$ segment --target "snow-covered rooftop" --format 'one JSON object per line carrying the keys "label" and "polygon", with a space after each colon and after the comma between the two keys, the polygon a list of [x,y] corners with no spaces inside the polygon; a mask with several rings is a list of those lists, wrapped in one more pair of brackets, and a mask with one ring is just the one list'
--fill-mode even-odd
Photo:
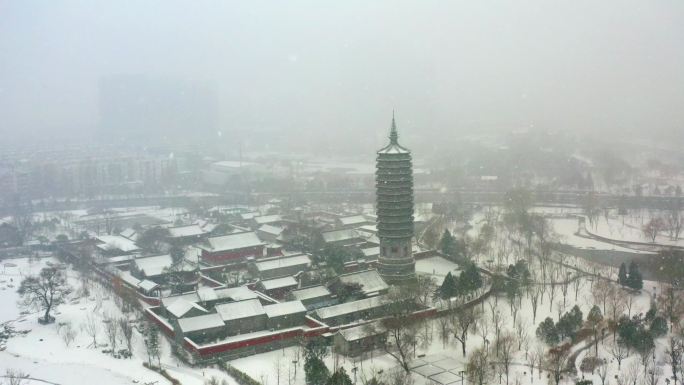
{"label": "snow-covered rooftop", "polygon": [[198,236],[205,234],[205,230],[195,223],[191,225],[176,227],[172,227],[168,229],[169,231],[170,237],[174,238],[178,238]]}
{"label": "snow-covered rooftop", "polygon": [[249,299],[249,300],[233,302],[224,304],[217,305],[215,308],[223,321],[228,321],[251,317],[265,314],[265,311],[261,303],[258,299]]}
{"label": "snow-covered rooftop", "polygon": [[320,285],[292,291],[291,294],[298,300],[305,300],[327,296],[331,294],[329,290],[324,286]]}
{"label": "snow-covered rooftop", "polygon": [[261,281],[261,285],[263,286],[265,290],[272,290],[287,287],[295,286],[298,284],[294,277],[290,276],[286,277]]}
{"label": "snow-covered rooftop", "polygon": [[144,290],[144,291],[149,292],[159,287],[159,286],[160,285],[155,282],[148,280],[142,280],[142,281],[138,283],[138,287],[139,287]]}
{"label": "snow-covered rooftop", "polygon": [[200,301],[203,302],[213,301],[218,299],[218,296],[216,292],[213,288],[207,287],[202,287],[197,290],[197,295]]}
{"label": "snow-covered rooftop", "polygon": [[179,319],[178,322],[181,331],[185,333],[190,332],[198,331],[207,329],[223,327],[225,326],[224,322],[220,315],[215,313],[208,314],[194,317],[184,318]]}
{"label": "snow-covered rooftop", "polygon": [[258,230],[265,233],[273,235],[279,235],[285,230],[281,227],[265,224],[261,226],[260,226]]}
{"label": "snow-covered rooftop", "polygon": [[173,264],[173,260],[170,255],[166,254],[167,255],[162,255],[147,257],[143,257],[135,259],[134,262],[138,269],[144,272],[146,276],[157,276],[162,274],[164,270],[169,268]]}
{"label": "snow-covered rooftop", "polygon": [[387,297],[384,295],[374,297],[335,305],[318,309],[315,311],[319,318],[323,319],[323,320],[361,311],[379,307],[387,302]]}
{"label": "snow-covered rooftop", "polygon": [[197,246],[207,251],[214,252],[232,250],[240,249],[259,246],[263,246],[264,244],[254,232],[244,232],[242,233],[237,233],[221,236],[208,238],[207,243]]}
{"label": "snow-covered rooftop", "polygon": [[378,322],[372,323],[356,326],[349,328],[340,330],[338,333],[347,341],[356,341],[367,337],[379,335],[385,332],[385,330]]}
{"label": "snow-covered rooftop", "polygon": [[340,283],[348,284],[357,284],[361,286],[363,293],[367,294],[374,293],[386,290],[389,286],[382,278],[376,270],[366,270],[357,272],[344,274],[339,276]]}
{"label": "snow-covered rooftop", "polygon": [[339,220],[342,225],[352,225],[359,224],[367,222],[367,219],[362,215],[352,215],[354,216],[350,216],[340,217]]}
{"label": "snow-covered rooftop", "polygon": [[276,214],[277,215],[272,215],[258,216],[253,218],[256,223],[260,225],[273,223],[282,221],[282,217],[281,216]]}
{"label": "snow-covered rooftop", "polygon": [[136,251],[141,249],[132,241],[122,236],[116,235],[101,235],[96,238],[103,244],[98,244],[97,247],[103,250],[120,250],[123,252],[131,252]]}
{"label": "snow-covered rooftop", "polygon": [[141,281],[141,280],[131,275],[129,271],[119,271],[119,276],[121,279],[123,281],[134,287],[138,287],[137,286]]}
{"label": "snow-covered rooftop", "polygon": [[255,262],[256,269],[260,272],[286,267],[301,265],[307,264],[308,265],[312,263],[308,255],[302,254],[299,255],[277,258]]}
{"label": "snow-covered rooftop", "polygon": [[175,301],[165,309],[170,313],[177,318],[182,318],[188,312],[192,309],[195,308],[207,313],[208,311],[198,305],[185,299],[180,298]]}
{"label": "snow-covered rooftop", "polygon": [[356,230],[352,229],[343,229],[339,230],[335,230],[321,233],[323,238],[326,243],[335,242],[353,239],[355,238],[359,238],[360,236]]}
{"label": "snow-covered rooftop", "polygon": [[253,299],[258,298],[257,294],[246,286],[239,286],[241,287],[228,288],[214,289],[216,294],[219,299],[224,299],[229,298],[235,301],[241,301],[249,299]]}
{"label": "snow-covered rooftop", "polygon": [[263,307],[268,317],[271,318],[293,314],[301,313],[305,313],[307,310],[301,301],[291,301],[289,302],[285,302],[268,305]]}

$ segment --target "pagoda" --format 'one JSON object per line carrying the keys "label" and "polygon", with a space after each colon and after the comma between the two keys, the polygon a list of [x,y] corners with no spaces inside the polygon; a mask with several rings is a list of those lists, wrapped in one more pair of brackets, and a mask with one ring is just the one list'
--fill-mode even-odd
{"label": "pagoda", "polygon": [[376,199],[377,227],[380,244],[380,251],[377,267],[379,274],[389,283],[403,283],[415,279],[415,263],[412,253],[412,239],[414,234],[413,197],[413,180],[411,151],[398,144],[398,135],[395,120],[393,115],[389,138],[390,143],[377,152],[376,173]]}

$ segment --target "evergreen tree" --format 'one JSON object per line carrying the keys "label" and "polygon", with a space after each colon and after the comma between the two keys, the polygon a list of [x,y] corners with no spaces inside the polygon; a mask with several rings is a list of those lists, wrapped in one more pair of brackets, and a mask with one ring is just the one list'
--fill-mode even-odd
{"label": "evergreen tree", "polygon": [[583,314],[582,313],[578,306],[575,305],[571,310],[563,315],[556,325],[556,328],[559,334],[563,337],[567,337],[574,338],[576,333],[582,325]]}
{"label": "evergreen tree", "polygon": [[352,385],[352,382],[349,376],[346,372],[346,370],[342,367],[332,375],[328,380],[326,384],[327,385]]}
{"label": "evergreen tree", "polygon": [[556,327],[553,321],[549,316],[545,320],[540,323],[536,331],[537,337],[541,339],[546,343],[550,345],[556,345],[560,340]]}
{"label": "evergreen tree", "polygon": [[311,385],[327,385],[328,381],[330,377],[329,370],[325,365],[323,361],[319,358],[314,355],[307,355],[304,367],[306,384]]}
{"label": "evergreen tree", "polygon": [[627,268],[625,263],[624,262],[620,265],[619,269],[618,278],[618,283],[623,286],[627,285]]}
{"label": "evergreen tree", "polygon": [[443,234],[439,243],[439,248],[442,253],[448,256],[450,256],[454,254],[456,250],[456,246],[454,238],[447,228],[445,229]]}
{"label": "evergreen tree", "polygon": [[483,284],[482,278],[479,270],[474,263],[468,263],[466,266],[464,271],[460,274],[458,284],[459,288],[462,292],[467,293],[479,289]]}
{"label": "evergreen tree", "polygon": [[458,295],[458,290],[457,283],[452,274],[448,272],[439,290],[439,296],[443,299],[447,299]]}
{"label": "evergreen tree", "polygon": [[643,279],[637,264],[632,260],[629,267],[629,274],[627,278],[626,285],[631,288],[637,290],[641,290],[643,287]]}

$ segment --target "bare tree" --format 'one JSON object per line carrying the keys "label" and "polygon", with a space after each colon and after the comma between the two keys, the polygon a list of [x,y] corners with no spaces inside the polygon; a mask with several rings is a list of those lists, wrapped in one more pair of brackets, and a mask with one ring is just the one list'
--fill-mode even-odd
{"label": "bare tree", "polygon": [[59,334],[62,338],[65,343],[66,346],[69,347],[76,337],[77,333],[70,321],[65,323],[60,325],[59,332]]}
{"label": "bare tree", "polygon": [[[623,295],[622,291],[611,285],[608,291],[608,298],[607,298],[609,310],[610,315],[613,323],[617,323],[619,317],[623,314],[626,304],[625,296]],[[613,328],[613,343],[616,339],[616,332],[617,328]]]}
{"label": "bare tree", "polygon": [[541,288],[539,288],[544,286],[542,285],[536,285],[531,291],[530,296],[530,300],[532,308],[533,318],[533,323],[536,323],[536,318],[539,302],[542,292]]}
{"label": "bare tree", "polygon": [[664,221],[660,218],[656,217],[651,219],[648,223],[643,226],[642,231],[644,235],[647,239],[650,239],[652,243],[654,243],[658,235],[661,231],[665,230],[666,226]]}
{"label": "bare tree", "polygon": [[572,283],[574,291],[575,299],[576,302],[578,299],[578,294],[580,290],[584,285],[584,279],[583,281],[581,274],[580,276],[579,272]]}
{"label": "bare tree", "polygon": [[606,304],[608,300],[611,296],[614,291],[614,288],[612,284],[606,280],[600,280],[593,285],[592,293],[595,303],[600,303],[602,306],[603,315],[606,313]]}
{"label": "bare tree", "polygon": [[559,347],[551,350],[545,362],[545,367],[550,373],[556,385],[560,383],[567,359],[569,355],[569,349],[564,347]]}
{"label": "bare tree", "polygon": [[601,383],[602,385],[606,385],[606,380],[608,376],[609,370],[608,371],[609,368],[607,363],[605,359],[604,359],[600,366],[597,369],[600,380],[601,378]]}
{"label": "bare tree", "polygon": [[515,322],[515,330],[517,338],[518,344],[518,351],[520,350],[525,342],[529,336],[529,330],[527,322],[526,323],[524,319],[520,318]]}
{"label": "bare tree", "polygon": [[47,267],[42,269],[38,276],[29,276],[22,281],[17,292],[19,293],[22,299],[21,305],[27,308],[39,308],[45,311],[42,322],[47,323],[51,322],[50,311],[55,307],[63,303],[71,290],[65,275],[62,271],[52,267]]}
{"label": "bare tree", "polygon": [[643,369],[644,383],[647,385],[658,385],[659,382],[663,373],[663,369],[656,365],[655,355],[653,355],[653,359],[645,361],[644,370]]}
{"label": "bare tree", "polygon": [[527,365],[529,366],[530,370],[530,381],[533,382],[534,380],[534,372],[535,366],[537,362],[537,350],[535,347],[527,356]]}
{"label": "bare tree", "polygon": [[506,376],[506,385],[510,384],[509,383],[509,371],[512,361],[515,350],[515,340],[514,336],[507,332],[504,332],[499,339],[497,343],[499,347],[500,351],[499,357],[501,366]]}
{"label": "bare tree", "polygon": [[668,206],[668,210],[667,221],[669,233],[671,240],[677,240],[681,232],[684,220],[681,213],[682,209],[679,197],[673,199]]}
{"label": "bare tree", "polygon": [[628,313],[628,317],[631,317],[631,311],[633,306],[635,302],[635,298],[633,295],[629,294],[625,295],[625,305]]}
{"label": "bare tree", "polygon": [[86,332],[87,335],[91,337],[92,341],[91,346],[97,349],[97,336],[99,332],[99,323],[96,319],[92,314],[88,314],[85,321],[82,325],[82,329]]}
{"label": "bare tree", "polygon": [[24,372],[20,370],[10,369],[6,369],[4,378],[8,381],[6,385],[19,385],[28,384],[29,379],[29,374]]}
{"label": "bare tree", "polygon": [[132,349],[133,327],[129,320],[125,317],[118,318],[118,326],[126,344],[127,349],[131,357],[133,353]]}
{"label": "bare tree", "polygon": [[446,347],[446,343],[448,342],[451,330],[449,317],[445,316],[441,317],[440,316],[437,320],[439,327],[439,335],[444,347]]}
{"label": "bare tree", "polygon": [[619,342],[613,344],[609,350],[609,352],[612,356],[618,363],[618,369],[620,369],[622,361],[629,356],[629,349],[624,343]]}
{"label": "bare tree", "polygon": [[452,319],[452,324],[454,336],[461,344],[462,348],[462,353],[465,358],[466,355],[466,344],[470,328],[476,321],[479,318],[480,314],[476,309],[479,307],[472,307],[459,311]]}
{"label": "bare tree", "polygon": [[676,323],[684,316],[684,296],[681,291],[679,291],[670,285],[663,290],[660,290],[661,294],[658,299],[659,306],[671,322]]}
{"label": "bare tree", "polygon": [[490,328],[491,324],[490,320],[486,317],[481,317],[478,321],[476,325],[476,331],[478,335],[482,338],[484,344],[486,343]]}
{"label": "bare tree", "polygon": [[434,293],[436,282],[432,276],[425,276],[421,275],[417,277],[417,281],[415,284],[415,291],[416,297],[419,303],[424,306],[430,306],[430,299]]}
{"label": "bare tree", "polygon": [[668,346],[666,352],[666,359],[671,368],[674,385],[676,385],[682,371],[682,363],[684,354],[684,344],[681,339],[671,336],[668,340]]}
{"label": "bare tree", "polygon": [[115,317],[105,316],[103,320],[105,330],[110,346],[111,350],[111,354],[114,356],[116,353],[116,348],[118,337],[119,329]]}
{"label": "bare tree", "polygon": [[146,322],[144,328],[144,343],[146,351],[148,358],[148,363],[151,367],[152,361],[156,357],[158,365],[161,368],[160,355],[159,332],[155,325],[150,322]]}
{"label": "bare tree", "polygon": [[488,352],[484,348],[479,348],[472,352],[467,362],[466,370],[468,377],[468,383],[480,385],[488,384],[492,374],[489,369],[490,364]]}
{"label": "bare tree", "polygon": [[410,316],[411,306],[407,306],[412,299],[411,294],[413,293],[402,291],[403,288],[394,288],[387,296],[387,303],[390,308],[389,312],[391,315],[382,321],[382,325],[387,331],[387,337],[384,346],[385,352],[394,358],[406,372],[409,372],[410,352],[415,347],[417,331],[415,320]]}
{"label": "bare tree", "polygon": [[634,362],[625,369],[627,370],[620,371],[617,379],[618,385],[637,385],[639,381],[640,373],[641,372],[638,363]]}

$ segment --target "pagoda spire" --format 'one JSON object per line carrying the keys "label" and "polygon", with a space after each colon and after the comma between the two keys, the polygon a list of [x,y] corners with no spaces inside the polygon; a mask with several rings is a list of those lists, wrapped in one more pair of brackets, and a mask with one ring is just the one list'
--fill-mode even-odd
{"label": "pagoda spire", "polygon": [[394,110],[393,111],[391,129],[389,137],[391,145],[392,144],[398,144],[398,135],[395,121]]}

